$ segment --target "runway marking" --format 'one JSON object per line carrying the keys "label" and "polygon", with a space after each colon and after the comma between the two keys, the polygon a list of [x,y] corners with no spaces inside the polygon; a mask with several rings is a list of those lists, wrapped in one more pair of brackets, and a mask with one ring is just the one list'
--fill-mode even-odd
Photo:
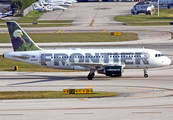
{"label": "runway marking", "polygon": [[64,73],[67,74],[71,74],[68,72]]}
{"label": "runway marking", "polygon": [[89,26],[92,26],[93,22],[94,24],[94,19],[93,19]]}
{"label": "runway marking", "polygon": [[127,97],[138,98],[157,98],[159,96],[126,96],[127,99]]}
{"label": "runway marking", "polygon": [[85,99],[81,98],[77,99],[81,101],[87,101]]}
{"label": "runway marking", "polygon": [[95,113],[63,113],[68,115],[69,114],[69,115],[72,114],[93,114]]}
{"label": "runway marking", "polygon": [[89,89],[93,88],[93,86],[88,86],[87,89]]}
{"label": "runway marking", "polygon": [[139,33],[148,32],[150,31],[139,31],[137,32],[133,32],[135,33]]}
{"label": "runway marking", "polygon": [[104,30],[99,33],[103,33],[107,31],[108,30]]}
{"label": "runway marking", "polygon": [[0,116],[13,116],[20,115],[24,115],[22,114],[0,114]]}
{"label": "runway marking", "polygon": [[161,92],[163,93],[138,93],[133,95],[153,95],[166,94],[173,94],[173,92],[171,93],[167,93]]}
{"label": "runway marking", "polygon": [[[149,32],[149,33],[146,33],[147,35],[163,35],[164,33],[162,32],[162,33],[158,33],[158,32]],[[166,33],[165,33],[166,34]]]}
{"label": "runway marking", "polygon": [[124,92],[137,91],[146,90],[153,89],[154,90],[156,88],[145,88],[141,89],[136,89],[128,90],[124,90]]}
{"label": "runway marking", "polygon": [[55,33],[60,33],[62,31],[60,30]]}
{"label": "runway marking", "polygon": [[131,113],[134,114],[152,114],[150,113],[154,114],[158,114],[159,113],[159,114],[163,112],[133,112]]}

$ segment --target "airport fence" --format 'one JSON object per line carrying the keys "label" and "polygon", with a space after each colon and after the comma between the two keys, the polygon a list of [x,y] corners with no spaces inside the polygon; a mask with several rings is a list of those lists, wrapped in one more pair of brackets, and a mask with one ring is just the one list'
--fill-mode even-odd
{"label": "airport fence", "polygon": [[31,6],[30,6],[27,8],[23,10],[23,17],[24,17],[33,10],[32,4]]}

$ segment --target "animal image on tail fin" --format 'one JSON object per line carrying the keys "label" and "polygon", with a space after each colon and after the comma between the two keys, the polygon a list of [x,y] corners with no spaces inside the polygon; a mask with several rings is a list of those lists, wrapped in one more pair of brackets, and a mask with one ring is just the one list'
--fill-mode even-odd
{"label": "animal image on tail fin", "polygon": [[8,21],[6,22],[7,24],[7,28],[8,26],[9,33],[11,40],[14,52],[15,51],[28,51],[41,50],[33,41],[25,32],[15,21]]}

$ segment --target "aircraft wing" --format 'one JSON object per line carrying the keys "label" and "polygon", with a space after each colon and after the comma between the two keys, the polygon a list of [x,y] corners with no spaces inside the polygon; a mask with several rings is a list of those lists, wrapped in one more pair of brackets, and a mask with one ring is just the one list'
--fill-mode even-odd
{"label": "aircraft wing", "polygon": [[117,63],[71,63],[71,65],[77,65],[83,67],[87,67],[93,69],[97,69],[102,67],[111,66],[122,66],[124,69],[125,65],[124,63],[119,64]]}

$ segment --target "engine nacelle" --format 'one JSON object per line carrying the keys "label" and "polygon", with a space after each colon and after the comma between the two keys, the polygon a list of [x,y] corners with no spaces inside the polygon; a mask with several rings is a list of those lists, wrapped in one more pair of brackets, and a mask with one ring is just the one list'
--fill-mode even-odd
{"label": "engine nacelle", "polygon": [[101,69],[98,69],[98,73],[102,74],[106,74],[106,76],[121,76],[122,74],[122,66],[107,66]]}

